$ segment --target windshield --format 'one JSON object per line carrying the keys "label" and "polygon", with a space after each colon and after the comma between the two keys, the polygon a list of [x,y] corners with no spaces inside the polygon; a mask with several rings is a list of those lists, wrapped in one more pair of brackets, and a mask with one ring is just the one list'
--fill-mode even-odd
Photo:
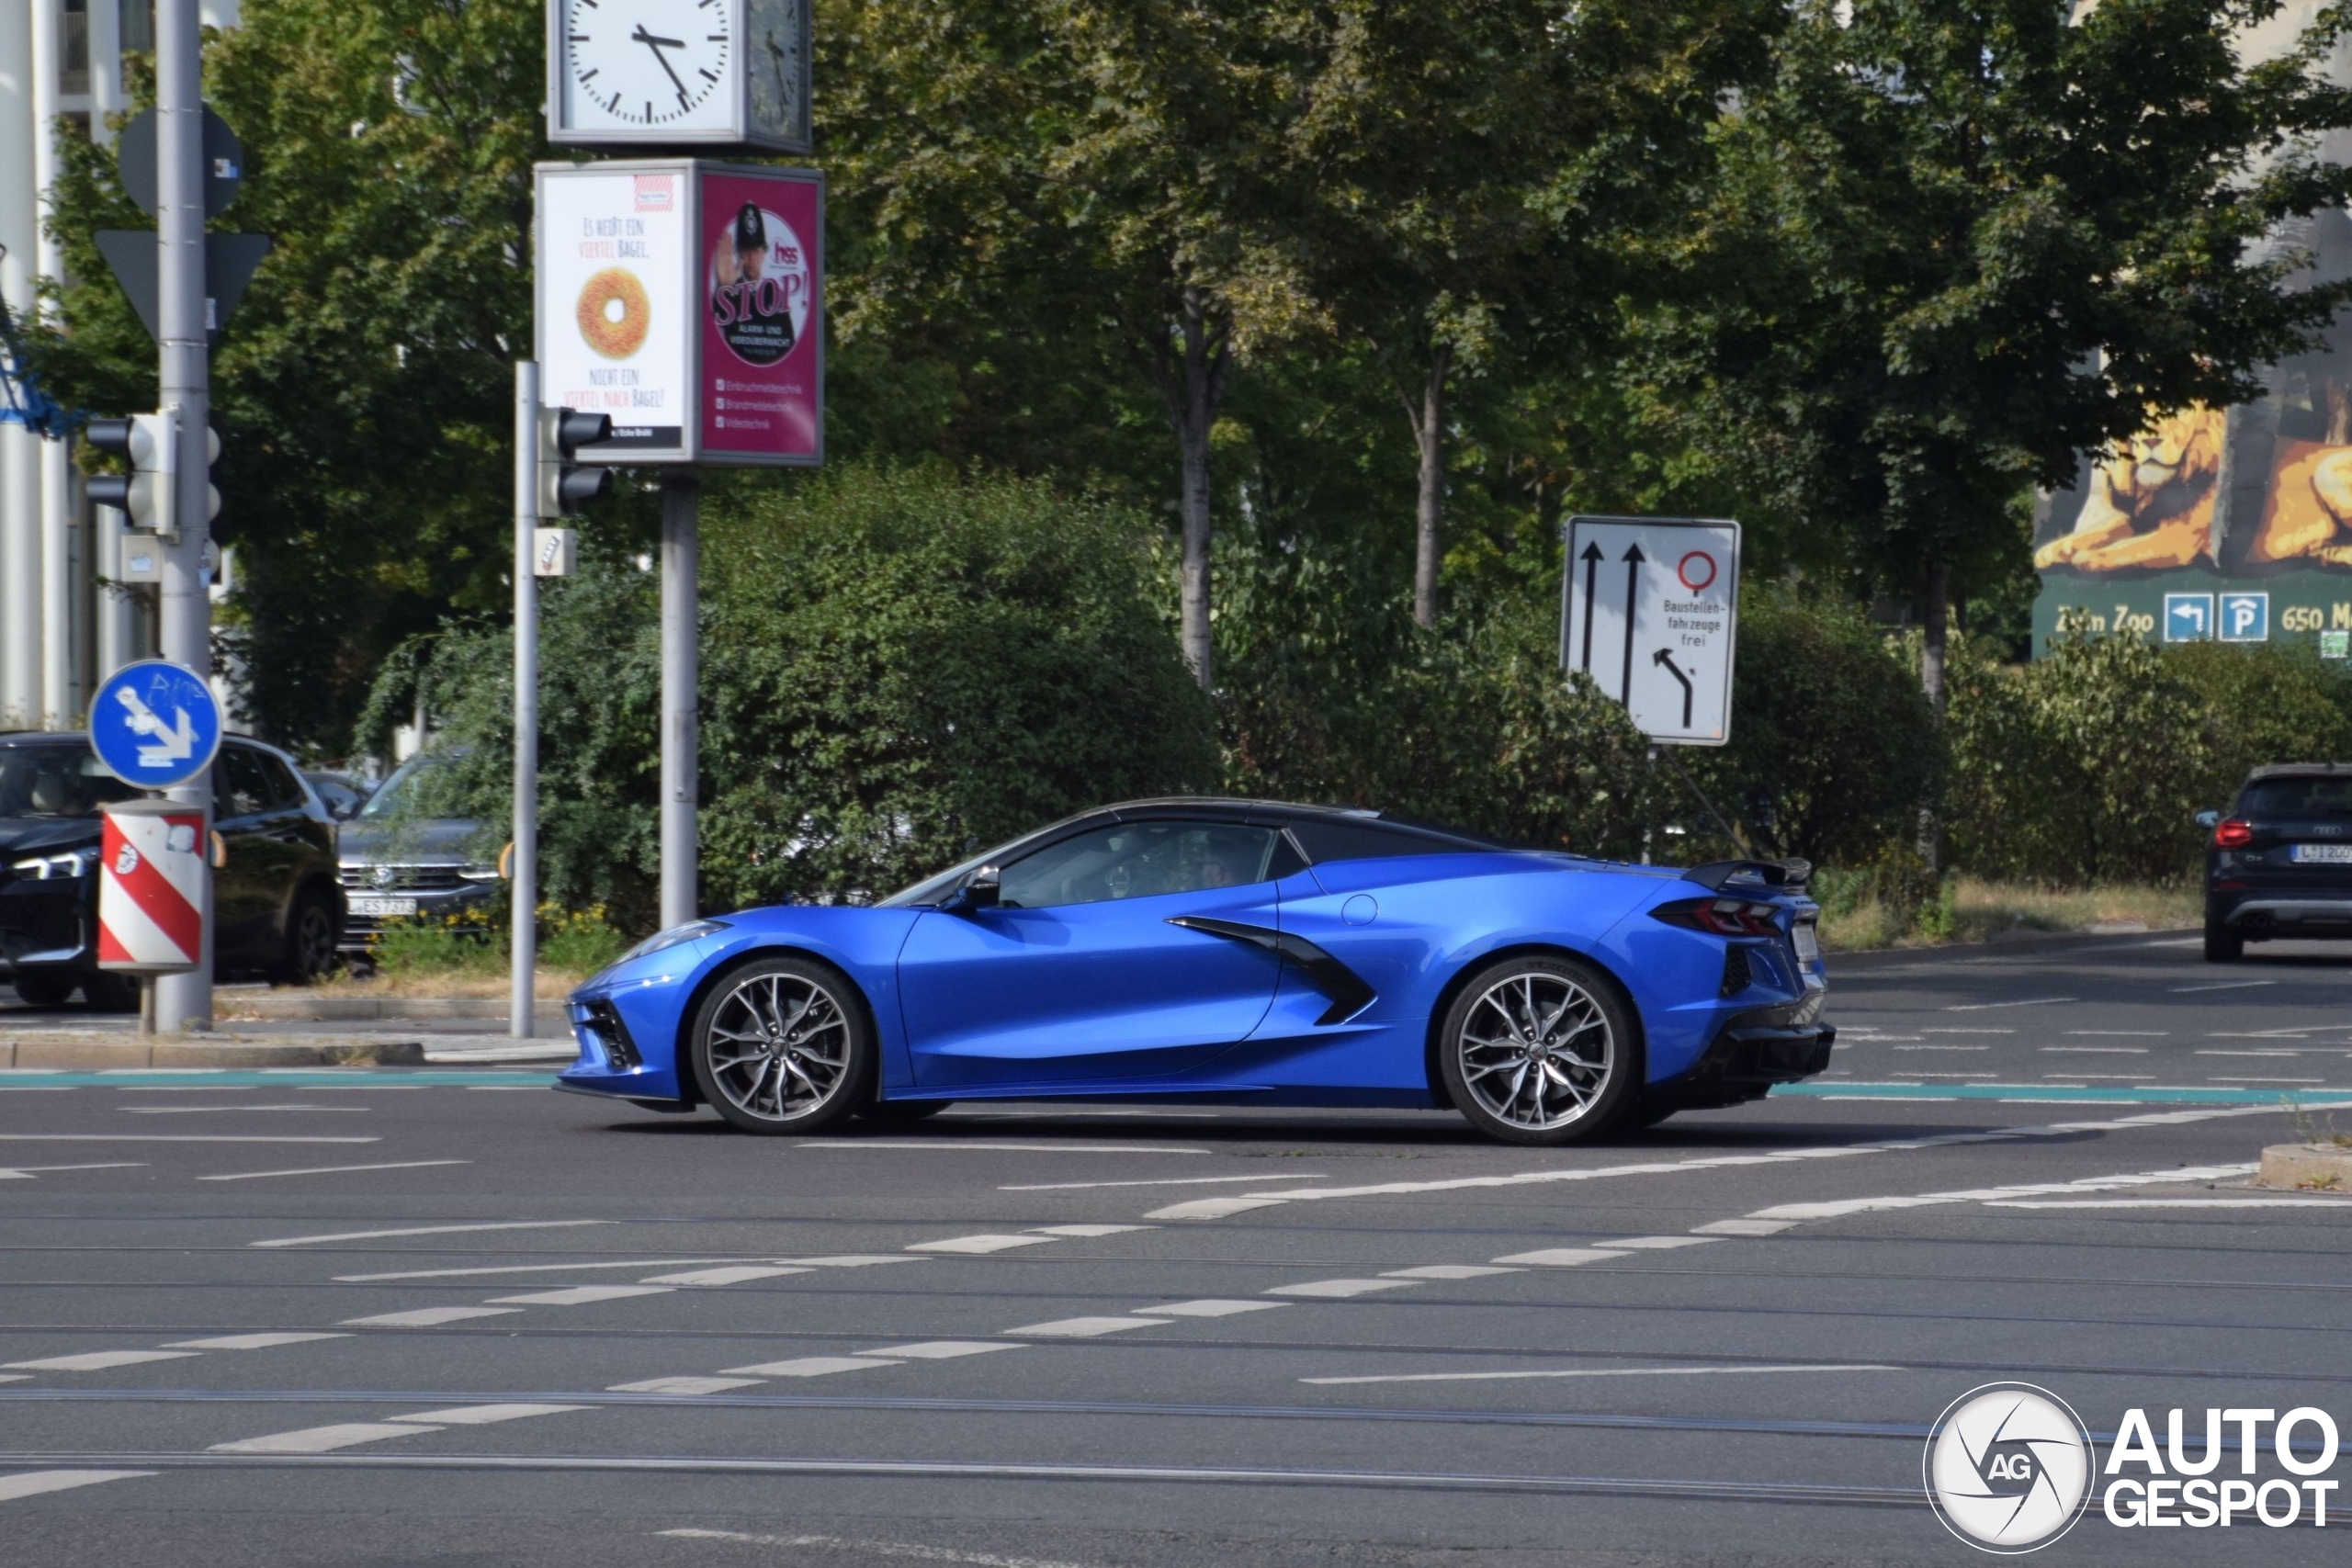
{"label": "windshield", "polygon": [[996,861],[1036,835],[1033,832],[982,852],[879,901],[878,907],[901,907],[934,905],[958,887],[973,870]]}
{"label": "windshield", "polygon": [[106,773],[92,751],[85,746],[59,743],[43,745],[0,747],[0,818],[77,818],[96,817],[101,805],[141,797],[143,791]]}
{"label": "windshield", "polygon": [[449,758],[440,753],[420,753],[402,764],[368,800],[357,814],[362,820],[386,820],[396,817],[415,818],[456,816],[447,798],[451,779],[447,767]]}

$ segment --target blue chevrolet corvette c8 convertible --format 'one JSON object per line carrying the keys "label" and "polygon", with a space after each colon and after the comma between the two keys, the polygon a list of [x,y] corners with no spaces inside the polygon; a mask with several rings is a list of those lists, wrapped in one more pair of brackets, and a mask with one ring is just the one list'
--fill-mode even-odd
{"label": "blue chevrolet corvette c8 convertible", "polygon": [[1658,1121],[1679,1108],[1733,1104],[1825,1069],[1834,1037],[1803,863],[1725,862],[1685,871],[1527,851],[1368,811],[1190,796],[1108,806],[1039,829],[869,906],[775,906],[663,931],[580,987],[567,1004],[581,1052],[559,1086],[676,1111],[705,1104],[747,1132],[808,1134],[851,1118],[909,1122],[959,1099],[1210,1099],[1280,1106],[1452,1107],[1493,1138],[1552,1145]]}

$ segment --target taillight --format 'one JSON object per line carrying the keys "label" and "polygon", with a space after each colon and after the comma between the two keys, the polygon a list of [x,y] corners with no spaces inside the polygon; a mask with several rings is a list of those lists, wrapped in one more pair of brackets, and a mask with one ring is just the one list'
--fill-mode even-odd
{"label": "taillight", "polygon": [[1769,903],[1724,897],[1690,899],[1659,906],[1649,912],[1659,920],[1725,936],[1776,936],[1781,933],[1777,919],[1781,907]]}
{"label": "taillight", "polygon": [[2250,822],[2241,819],[2231,819],[2221,822],[2215,829],[2212,840],[2216,848],[2232,849],[2243,847],[2250,843],[2255,833]]}

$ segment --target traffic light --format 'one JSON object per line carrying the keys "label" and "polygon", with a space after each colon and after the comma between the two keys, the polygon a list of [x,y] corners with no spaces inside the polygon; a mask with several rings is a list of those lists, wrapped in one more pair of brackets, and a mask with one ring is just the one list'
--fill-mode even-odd
{"label": "traffic light", "polygon": [[552,518],[576,515],[586,502],[609,493],[612,479],[608,468],[578,467],[572,460],[578,448],[609,440],[612,433],[610,416],[564,408],[540,408],[538,465],[539,516]]}
{"label": "traffic light", "polygon": [[[179,447],[179,414],[175,408],[126,418],[91,420],[85,428],[85,437],[95,448],[126,458],[130,471],[125,474],[92,476],[86,483],[92,502],[126,512],[132,527],[152,532],[175,542],[179,533],[176,490]],[[220,447],[219,435],[207,426],[207,468],[219,457]],[[208,483],[207,521],[219,513],[219,491]]]}

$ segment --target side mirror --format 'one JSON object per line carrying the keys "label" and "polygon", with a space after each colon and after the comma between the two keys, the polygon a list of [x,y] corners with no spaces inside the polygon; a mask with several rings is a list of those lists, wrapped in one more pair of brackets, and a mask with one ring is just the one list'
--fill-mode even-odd
{"label": "side mirror", "polygon": [[942,907],[952,912],[965,914],[999,907],[1001,894],[1000,868],[993,865],[983,865],[973,872],[962,887],[950,896]]}
{"label": "side mirror", "polygon": [[2193,819],[2195,824],[2201,829],[2210,829],[2215,828],[2221,820],[2221,815],[2218,811],[2209,809],[2197,812]]}

